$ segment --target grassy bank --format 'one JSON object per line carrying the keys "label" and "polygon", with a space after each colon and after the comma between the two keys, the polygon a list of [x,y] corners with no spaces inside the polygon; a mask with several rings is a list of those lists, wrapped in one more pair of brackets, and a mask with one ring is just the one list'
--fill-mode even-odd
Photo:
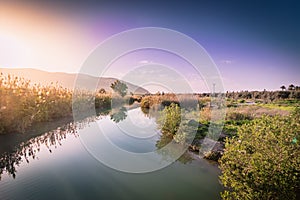
{"label": "grassy bank", "polygon": [[[162,111],[162,114],[169,116],[168,120],[173,123],[158,121],[164,133],[172,135],[175,138],[179,137],[172,130],[177,128],[171,124],[176,124],[180,123],[179,119],[180,115],[176,114],[174,105],[178,105],[182,110],[181,102],[188,103],[196,100],[197,105],[192,106],[195,111],[199,112],[199,118],[194,122],[199,124],[197,130],[194,141],[191,146],[191,150],[199,150],[201,146],[201,141],[209,132],[209,128],[211,125],[212,110],[216,108],[212,106],[210,102],[211,98],[207,97],[201,97],[201,95],[185,95],[166,94],[162,95],[150,95],[142,98],[141,105],[143,111],[151,116],[151,111],[156,109],[156,113]],[[219,146],[224,146],[224,137],[229,137],[236,136],[239,127],[252,121],[261,118],[266,115],[271,117],[278,116],[288,116],[295,108],[299,106],[299,100],[286,100],[276,101],[267,104],[261,103],[253,103],[249,104],[248,102],[239,100],[227,99],[223,108],[226,108],[226,114],[224,122],[224,125],[221,136],[219,139]],[[220,158],[221,154],[213,157],[216,161]],[[188,109],[189,112],[193,111]],[[166,126],[168,131],[166,131]],[[218,152],[222,153],[222,151]]]}
{"label": "grassy bank", "polygon": [[1,96],[0,105],[0,134],[12,132],[22,132],[34,122],[47,121],[70,115],[71,111],[72,92],[53,83],[48,86],[32,85],[29,81],[22,78],[11,76],[5,76],[1,73],[0,80],[0,98]]}
{"label": "grassy bank", "polygon": [[221,182],[227,188],[222,194],[223,199],[299,199],[295,196],[300,190],[300,147],[300,133],[300,109],[296,108],[291,115],[285,116],[263,116],[239,127],[237,135],[226,140],[225,152],[220,161],[220,167],[222,171]]}
{"label": "grassy bank", "polygon": [[[1,72],[0,77],[0,134],[14,133],[12,132],[22,133],[32,125],[37,122],[44,122],[56,120],[65,117],[72,117],[72,97],[74,93],[72,90],[62,87],[57,84],[52,83],[47,86],[42,86],[37,84],[33,84],[28,80],[22,78],[9,75],[5,76]],[[93,93],[95,104],[89,104],[91,105],[95,105],[96,108],[102,109],[106,108],[111,109],[111,94],[99,94],[94,95]],[[78,98],[75,103],[79,106],[83,103],[86,103],[85,99],[88,95],[90,98],[91,92],[81,91],[82,98]]]}
{"label": "grassy bank", "polygon": [[[228,106],[225,121],[225,125],[222,132],[223,138],[219,138],[214,148],[209,152],[204,153],[204,157],[219,161],[222,172],[220,179],[225,188],[222,194],[222,199],[298,199],[300,188],[300,161],[299,157],[300,125],[299,121],[300,117],[299,100],[294,100],[279,101],[266,104],[248,104],[241,103],[234,106]],[[203,138],[209,134],[209,127],[215,124],[210,123],[212,109],[210,105],[206,104],[200,110],[200,117],[198,122],[185,117],[185,110],[181,109],[179,104],[172,103],[168,106],[162,106],[162,102],[160,97],[147,97],[147,101],[154,103],[150,109],[160,104],[162,117],[158,121],[163,134],[158,143],[159,148],[160,147],[170,142],[175,142],[179,144],[190,144],[190,133],[196,130],[196,135],[189,148],[194,151],[201,147]]]}

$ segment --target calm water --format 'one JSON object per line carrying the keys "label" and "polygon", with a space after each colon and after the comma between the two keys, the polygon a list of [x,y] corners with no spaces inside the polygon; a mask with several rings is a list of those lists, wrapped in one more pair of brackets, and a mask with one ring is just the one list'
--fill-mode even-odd
{"label": "calm water", "polygon": [[[105,148],[98,139],[94,126],[99,126],[106,131],[106,136],[111,143],[129,152],[142,153],[154,151],[161,136],[154,119],[146,117],[138,107],[128,111],[124,111],[101,117],[95,121],[87,122],[80,124],[69,124],[24,141],[16,146],[13,151],[10,145],[10,152],[2,153],[0,167],[1,178],[0,183],[0,200],[27,199],[108,199],[220,199],[219,194],[222,188],[218,181],[219,170],[216,165],[201,159],[189,153],[184,154],[180,159],[167,167],[153,172],[136,174],[121,172],[110,168],[98,161],[91,153],[90,145],[94,144],[93,148],[97,148],[97,143],[100,150],[109,155]],[[0,136],[0,145],[5,146],[12,141],[12,137]],[[147,126],[147,131],[142,128]]]}

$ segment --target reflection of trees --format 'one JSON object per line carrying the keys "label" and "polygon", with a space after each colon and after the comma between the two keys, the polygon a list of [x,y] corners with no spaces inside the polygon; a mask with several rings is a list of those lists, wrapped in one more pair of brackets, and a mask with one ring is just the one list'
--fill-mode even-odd
{"label": "reflection of trees", "polygon": [[192,160],[194,160],[191,154],[188,150],[183,150],[188,148],[183,144],[177,144],[176,146],[170,145],[169,148],[163,148],[167,145],[171,143],[176,143],[173,141],[173,135],[169,134],[163,134],[162,136],[161,134],[160,141],[159,139],[156,143],[157,150],[158,149],[161,151],[156,151],[161,154],[163,159],[167,161],[171,161],[175,158],[173,157],[177,157],[178,153],[180,153],[180,151],[184,151],[184,153],[176,160],[184,164],[186,164],[192,162]]}
{"label": "reflection of trees", "polygon": [[20,164],[20,163],[22,159],[18,154],[11,154],[5,153],[1,156],[0,163],[0,181],[1,179],[1,174],[4,172],[6,172],[13,176],[14,179],[16,175],[16,170],[15,166]]}
{"label": "reflection of trees", "polygon": [[[185,164],[192,161],[193,159],[190,153],[188,152],[187,147],[191,144],[194,139],[199,126],[199,123],[195,120],[199,119],[196,111],[192,109],[188,110],[186,109],[182,109],[176,104],[173,103],[166,107],[160,112],[160,116],[156,118],[162,133],[160,140],[156,142],[156,147],[161,150],[157,152],[162,153],[163,159],[170,161],[182,154],[177,160]],[[169,148],[162,148],[166,146],[167,144]]]}
{"label": "reflection of trees", "polygon": [[144,107],[140,107],[141,109],[141,110],[146,117],[150,118],[154,118],[158,119],[161,115],[161,112],[163,108],[161,105],[154,105],[149,108]]}
{"label": "reflection of trees", "polygon": [[25,142],[22,142],[19,146],[15,148],[15,150],[9,153],[7,152],[3,153],[0,157],[0,181],[1,179],[1,175],[5,172],[12,176],[14,179],[16,176],[16,167],[20,165],[24,161],[29,162],[29,158],[36,159],[36,154],[40,151],[41,147],[46,147],[52,154],[52,147],[57,148],[57,146],[61,146],[62,144],[61,142],[69,136],[77,137],[77,130],[83,128],[88,124],[96,119],[96,118],[91,117],[76,123],[72,122],[56,129],[48,132],[44,134],[33,138]]}
{"label": "reflection of trees", "polygon": [[111,114],[110,116],[111,120],[112,120],[117,123],[119,123],[121,121],[125,120],[127,116],[127,110],[126,108],[122,106],[122,107],[115,109],[113,109]]}
{"label": "reflection of trees", "polygon": [[71,122],[67,124],[50,131],[49,131],[44,134],[30,139],[25,142],[20,143],[13,151],[9,152],[5,152],[0,155],[0,181],[1,179],[1,174],[6,172],[14,178],[16,177],[16,168],[24,161],[29,162],[30,158],[35,159],[38,152],[40,151],[41,147],[46,147],[52,154],[52,149],[62,145],[62,141],[66,139],[68,135],[71,136],[78,137],[77,132],[78,129],[82,129],[92,122],[102,117],[110,114],[112,120],[117,123],[123,120],[127,117],[127,111],[125,107],[120,108],[111,110],[112,109],[96,109],[96,116],[90,117],[86,117],[78,122]]}

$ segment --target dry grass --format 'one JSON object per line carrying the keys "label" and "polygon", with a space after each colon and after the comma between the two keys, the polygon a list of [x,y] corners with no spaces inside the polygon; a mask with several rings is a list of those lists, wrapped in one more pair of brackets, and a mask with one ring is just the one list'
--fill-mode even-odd
{"label": "dry grass", "polygon": [[[253,119],[262,117],[264,115],[273,116],[278,115],[282,116],[286,116],[290,114],[290,111],[286,110],[264,107],[253,105],[244,105],[246,106],[231,107],[226,109],[226,118],[225,118],[227,121],[232,120],[236,121],[243,120],[251,120]],[[200,122],[206,122],[211,120],[211,110],[212,109],[207,106],[200,110]]]}
{"label": "dry grass", "polygon": [[226,118],[228,120],[251,120],[253,119],[262,117],[264,115],[273,116],[277,115],[286,116],[290,114],[290,111],[281,109],[264,107],[253,105],[248,105],[250,106],[246,106],[232,107],[227,109],[227,113]]}
{"label": "dry grass", "polygon": [[0,133],[13,132],[13,131],[22,132],[34,122],[41,121],[45,121],[70,115],[71,111],[72,93],[70,90],[61,87],[55,84],[43,87],[39,85],[31,85],[30,81],[18,77],[10,76],[11,75],[5,76],[1,72],[0,81],[0,120]]}

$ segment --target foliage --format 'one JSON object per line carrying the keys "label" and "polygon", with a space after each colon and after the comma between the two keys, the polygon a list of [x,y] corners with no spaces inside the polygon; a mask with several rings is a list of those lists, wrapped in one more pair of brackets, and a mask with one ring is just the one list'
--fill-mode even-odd
{"label": "foliage", "polygon": [[206,102],[206,98],[205,100],[199,100],[197,96],[198,95],[190,94],[179,94],[169,93],[165,93],[162,95],[156,95],[158,94],[153,95],[149,95],[142,97],[141,103],[141,107],[148,108],[159,104],[163,106],[163,107],[170,106],[172,103],[180,105],[182,108],[187,109],[194,109],[198,107],[199,105],[200,109],[204,107]]}
{"label": "foliage", "polygon": [[[162,159],[169,162],[174,160],[174,158],[177,158],[176,162],[177,161],[184,164],[191,163],[194,159],[190,153],[190,152],[187,151],[184,145],[179,144],[175,145],[171,145],[167,147],[165,146],[167,145],[171,143],[172,143],[172,139],[173,139],[171,135],[163,134],[160,138],[156,143],[156,147],[160,150],[156,152],[159,153],[162,155]],[[179,154],[183,154],[179,157],[178,156]]]}
{"label": "foliage", "polygon": [[[261,100],[265,103],[269,103],[274,101],[286,99],[295,99],[299,100],[300,98],[300,88],[299,86],[295,86],[292,84],[288,87],[287,91],[285,86],[280,86],[281,90],[279,91],[265,91],[267,90],[261,91],[247,91],[231,92],[227,92],[226,95],[227,98],[237,100],[241,99],[248,100]],[[205,96],[205,94],[202,94],[201,96]],[[210,95],[208,94],[206,94],[206,95]]]}
{"label": "foliage", "polygon": [[175,135],[179,128],[179,127],[181,120],[181,110],[179,106],[177,104],[173,103],[169,106],[165,107],[163,111],[162,112],[162,116],[159,120],[161,127],[160,127],[163,133],[167,133],[170,134]]}
{"label": "foliage", "polygon": [[151,104],[149,98],[142,98],[141,103],[141,108],[149,109],[151,107],[150,104]]}
{"label": "foliage", "polygon": [[260,119],[256,119],[250,122],[245,124],[239,128],[237,137],[226,140],[225,152],[220,161],[220,167],[222,171],[221,181],[227,190],[221,194],[223,199],[295,199],[296,191],[300,189],[300,142],[300,109],[298,108],[291,116],[264,116]]}
{"label": "foliage", "polygon": [[118,80],[117,80],[113,83],[112,83],[110,87],[116,92],[118,93],[123,97],[127,94],[127,90],[128,88],[126,84]]}

